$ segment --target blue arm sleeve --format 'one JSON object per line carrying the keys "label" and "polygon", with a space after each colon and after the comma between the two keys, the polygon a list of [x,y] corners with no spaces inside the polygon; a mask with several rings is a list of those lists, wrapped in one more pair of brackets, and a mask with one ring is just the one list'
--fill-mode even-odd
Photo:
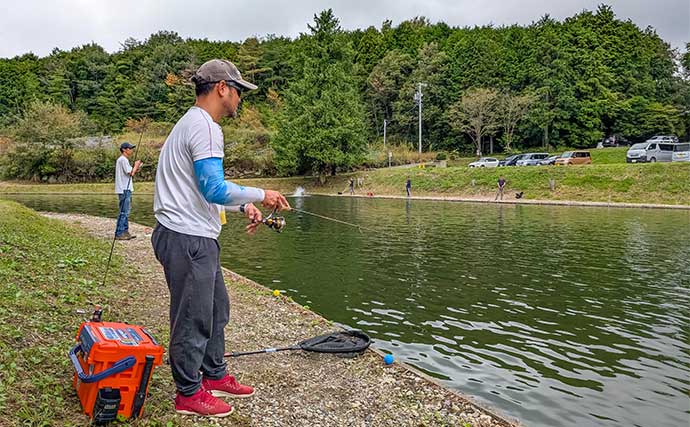
{"label": "blue arm sleeve", "polygon": [[239,186],[229,181],[225,181],[221,158],[215,157],[211,157],[195,161],[194,165],[197,187],[206,200],[210,203],[225,205],[239,205],[247,203],[259,202],[264,199],[264,191],[258,188]]}

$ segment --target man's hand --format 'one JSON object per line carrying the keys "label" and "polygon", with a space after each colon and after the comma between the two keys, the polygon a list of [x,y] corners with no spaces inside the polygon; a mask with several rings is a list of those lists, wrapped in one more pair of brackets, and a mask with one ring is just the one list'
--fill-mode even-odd
{"label": "man's hand", "polygon": [[291,208],[285,197],[280,193],[276,191],[270,190],[264,190],[265,196],[264,200],[262,202],[262,206],[266,208],[275,209],[279,211],[286,210],[290,210]]}
{"label": "man's hand", "polygon": [[141,167],[142,165],[142,161],[140,160],[136,160],[130,173],[131,176],[135,176],[133,175],[136,174]]}
{"label": "man's hand", "polygon": [[246,230],[248,234],[254,234],[261,223],[262,219],[262,212],[256,207],[251,203],[245,205],[244,209],[244,213],[246,217],[250,220],[250,223],[246,226]]}

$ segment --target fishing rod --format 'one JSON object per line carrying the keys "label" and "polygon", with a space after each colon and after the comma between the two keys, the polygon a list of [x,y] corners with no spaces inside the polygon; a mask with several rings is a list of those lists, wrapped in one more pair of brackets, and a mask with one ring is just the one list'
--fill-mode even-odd
{"label": "fishing rod", "polygon": [[[114,234],[113,240],[111,246],[109,257],[107,263],[105,272],[101,286],[104,286],[106,281],[114,249],[116,238]],[[136,160],[138,152],[146,126],[145,124],[141,129],[138,142],[136,145],[133,158],[133,163],[136,164]],[[130,174],[127,184],[124,189],[128,189],[133,177],[134,176]],[[119,214],[123,213],[121,212],[124,205],[120,209]]]}
{"label": "fishing rod", "polygon": [[[278,233],[282,232],[286,225],[285,217],[276,215],[277,209],[274,209],[272,213],[263,219],[261,222]],[[295,208],[291,208],[288,210],[309,215],[345,225],[356,228],[361,232],[363,230],[373,232],[375,231],[359,225],[348,222],[323,215]]]}

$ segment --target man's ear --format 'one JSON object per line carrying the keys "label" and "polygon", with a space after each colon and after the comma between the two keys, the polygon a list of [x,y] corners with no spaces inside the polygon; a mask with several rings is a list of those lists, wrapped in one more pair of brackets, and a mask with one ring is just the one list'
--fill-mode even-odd
{"label": "man's ear", "polygon": [[222,82],[218,82],[215,87],[215,90],[220,97],[222,97],[224,89],[225,90],[229,90],[225,82],[221,81]]}

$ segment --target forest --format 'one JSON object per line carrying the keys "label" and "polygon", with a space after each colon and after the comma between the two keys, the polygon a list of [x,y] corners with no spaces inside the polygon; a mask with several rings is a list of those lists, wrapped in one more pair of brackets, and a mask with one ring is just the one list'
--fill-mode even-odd
{"label": "forest", "polygon": [[[618,19],[610,6],[602,5],[595,11],[584,11],[560,22],[546,15],[529,25],[456,27],[418,17],[394,25],[387,20],[378,27],[345,31],[331,9],[317,13],[298,38],[268,35],[239,42],[181,38],[176,32],[160,31],[142,41],[129,38],[112,54],[92,42],[65,52],[56,48],[45,58],[29,53],[12,58],[0,58],[0,171],[5,179],[45,179],[55,175],[66,181],[107,179],[117,153],[115,144],[89,149],[89,141],[130,136],[135,139],[141,130],[159,145],[178,118],[194,103],[194,90],[188,79],[198,66],[211,58],[227,58],[236,64],[245,78],[260,87],[244,96],[239,119],[221,122],[226,139],[226,167],[257,170],[264,175],[326,174],[376,165],[376,155],[383,153],[384,128],[387,146],[414,152],[418,149],[421,99],[422,151],[459,156],[554,147],[593,148],[600,139],[616,134],[635,142],[657,134],[673,134],[687,141],[690,123],[690,42],[681,53],[659,37],[654,28],[640,28],[631,21]],[[147,154],[149,163],[155,163],[155,142]]]}

